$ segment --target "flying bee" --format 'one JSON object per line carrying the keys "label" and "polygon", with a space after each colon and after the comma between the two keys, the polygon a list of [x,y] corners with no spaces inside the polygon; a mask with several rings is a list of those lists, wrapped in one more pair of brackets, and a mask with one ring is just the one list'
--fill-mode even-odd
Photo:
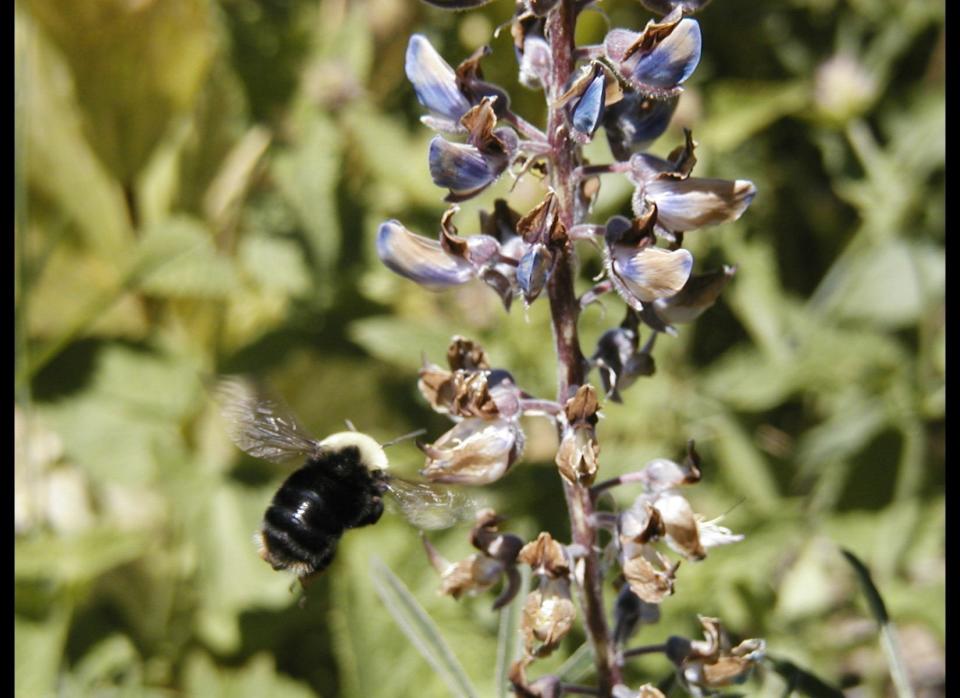
{"label": "flying bee", "polygon": [[230,436],[239,448],[254,457],[281,464],[295,458],[306,458],[304,464],[287,478],[273,497],[255,538],[261,557],[276,570],[291,570],[304,586],[331,564],[340,538],[346,530],[375,524],[382,516],[386,501],[420,529],[447,528],[470,515],[475,506],[471,500],[458,491],[440,485],[411,481],[387,474],[389,464],[383,446],[368,435],[354,431],[335,433],[319,441],[309,435],[289,409],[279,401],[262,393],[248,379],[231,377],[219,381],[214,391]]}

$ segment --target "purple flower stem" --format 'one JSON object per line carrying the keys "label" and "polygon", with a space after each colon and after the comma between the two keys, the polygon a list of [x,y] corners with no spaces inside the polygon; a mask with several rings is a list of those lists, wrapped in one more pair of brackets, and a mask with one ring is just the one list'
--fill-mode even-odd
{"label": "purple flower stem", "polygon": [[[567,231],[582,222],[583,206],[578,200],[576,169],[581,166],[581,150],[572,137],[566,108],[554,106],[555,99],[564,92],[575,66],[574,37],[576,10],[574,0],[561,0],[546,18],[546,38],[551,50],[553,67],[547,86],[549,108],[547,135],[552,148],[551,167],[551,183],[557,197],[559,219]],[[564,481],[563,485],[570,519],[572,542],[585,548],[582,584],[577,584],[578,600],[584,616],[584,627],[594,655],[597,683],[597,695],[609,696],[614,685],[622,682],[605,615],[600,562],[596,551],[597,529],[592,522],[593,502],[589,487]],[[580,307],[574,288],[575,252],[571,241],[562,248],[547,287],[558,364],[557,385],[557,401],[563,405],[585,381],[587,365],[579,343],[577,324]]]}

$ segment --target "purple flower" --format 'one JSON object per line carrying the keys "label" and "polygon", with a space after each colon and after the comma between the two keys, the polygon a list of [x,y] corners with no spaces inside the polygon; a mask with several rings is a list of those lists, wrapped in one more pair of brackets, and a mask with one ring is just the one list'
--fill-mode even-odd
{"label": "purple flower", "polygon": [[699,24],[695,19],[683,18],[682,10],[677,8],[659,22],[650,21],[641,34],[622,29],[612,29],[604,39],[604,49],[607,57],[634,88],[650,93],[671,93],[690,77],[700,61],[702,40]]}

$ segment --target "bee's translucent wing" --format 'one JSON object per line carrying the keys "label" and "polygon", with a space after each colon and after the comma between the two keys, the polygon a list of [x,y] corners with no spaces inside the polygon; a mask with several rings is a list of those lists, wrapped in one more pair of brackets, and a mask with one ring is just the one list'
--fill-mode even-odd
{"label": "bee's translucent wing", "polygon": [[268,395],[251,380],[243,377],[232,376],[219,379],[212,392],[218,403],[230,437],[239,448],[257,458],[279,463],[292,459],[315,455],[318,450],[318,444],[299,423],[289,408],[276,398]]}
{"label": "bee's translucent wing", "polygon": [[476,503],[460,490],[442,485],[424,482],[416,482],[390,476],[386,481],[386,488],[391,497],[387,498],[388,507],[399,511],[414,526],[422,530],[432,530],[448,528],[463,520],[472,519],[477,508]]}

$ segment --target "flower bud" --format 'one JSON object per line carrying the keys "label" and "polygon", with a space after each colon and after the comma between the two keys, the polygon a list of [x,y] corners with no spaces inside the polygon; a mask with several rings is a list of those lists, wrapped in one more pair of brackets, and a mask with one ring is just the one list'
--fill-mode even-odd
{"label": "flower bud", "polygon": [[581,385],[575,395],[567,401],[564,409],[566,420],[556,458],[556,462],[562,477],[572,484],[578,482],[587,486],[593,483],[597,472],[600,447],[596,437],[595,426],[598,420],[597,414],[599,409],[596,392],[590,384]]}
{"label": "flower bud", "polygon": [[516,278],[525,303],[528,307],[537,298],[545,287],[552,271],[554,260],[554,254],[544,245],[539,242],[529,246],[527,250],[521,258],[516,271]]}
{"label": "flower bud", "polygon": [[565,578],[555,579],[543,577],[538,588],[528,594],[523,610],[521,626],[526,652],[531,655],[541,657],[549,655],[569,632],[576,617],[576,610],[570,596],[569,580]]}

